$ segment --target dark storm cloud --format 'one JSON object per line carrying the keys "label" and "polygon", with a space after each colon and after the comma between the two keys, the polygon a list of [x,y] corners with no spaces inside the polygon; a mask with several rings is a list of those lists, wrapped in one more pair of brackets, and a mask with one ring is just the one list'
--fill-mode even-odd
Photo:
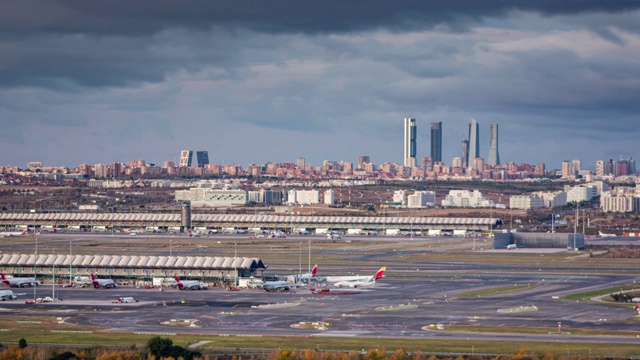
{"label": "dark storm cloud", "polygon": [[30,33],[34,32],[136,35],[153,33],[173,27],[203,29],[220,25],[251,28],[259,31],[320,33],[331,32],[348,32],[381,28],[398,30],[423,29],[439,25],[449,26],[453,28],[465,28],[464,21],[503,16],[513,10],[533,11],[546,15],[571,14],[587,12],[616,12],[639,8],[640,4],[633,0],[609,1],[594,0],[576,1],[536,0],[513,1],[501,0],[478,1],[474,0],[442,1],[400,0],[336,0],[314,1],[284,0],[265,1],[261,0],[171,1],[166,0],[117,2],[77,0],[73,1],[35,1],[16,0],[2,2],[0,20],[3,33]]}
{"label": "dark storm cloud", "polygon": [[[591,18],[589,26],[609,39],[619,40],[608,27],[616,25],[615,19],[605,15],[640,7],[637,1],[494,1],[388,1],[384,0],[276,1],[249,0],[189,1],[180,2],[163,0],[155,1],[18,1],[0,2],[0,87],[36,86],[72,91],[77,87],[135,86],[141,82],[159,82],[180,69],[198,71],[204,66],[222,66],[233,74],[235,68],[243,65],[243,51],[260,47],[259,43],[250,40],[262,34],[339,34],[381,29],[397,32],[431,29],[450,31],[463,31],[489,17],[503,17],[515,10],[536,12],[546,15],[558,15],[597,12],[603,16]],[[443,76],[440,66],[433,69],[423,69],[428,76]],[[632,20],[620,25],[630,29]],[[440,44],[438,51],[445,51],[447,44]],[[272,46],[273,38],[261,46]],[[406,62],[408,67],[416,67],[415,63]]]}

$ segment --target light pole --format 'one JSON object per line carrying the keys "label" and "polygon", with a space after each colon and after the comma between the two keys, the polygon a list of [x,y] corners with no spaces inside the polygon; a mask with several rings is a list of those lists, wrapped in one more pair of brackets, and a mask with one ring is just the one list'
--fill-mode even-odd
{"label": "light pole", "polygon": [[170,248],[169,246],[170,254],[170,258],[172,255],[172,239],[170,239]]}
{"label": "light pole", "polygon": [[579,217],[579,204],[576,200],[576,212],[574,224],[574,228],[573,247],[573,251],[577,251],[576,239],[577,235],[577,228]]}
{"label": "light pole", "polygon": [[69,248],[69,284],[71,287],[72,283],[72,244],[71,239],[70,237],[69,243],[70,247]]}
{"label": "light pole", "polygon": [[[237,263],[237,243],[234,243],[234,264]],[[238,270],[237,265],[235,269],[234,280],[234,287],[237,286],[237,276]]]}

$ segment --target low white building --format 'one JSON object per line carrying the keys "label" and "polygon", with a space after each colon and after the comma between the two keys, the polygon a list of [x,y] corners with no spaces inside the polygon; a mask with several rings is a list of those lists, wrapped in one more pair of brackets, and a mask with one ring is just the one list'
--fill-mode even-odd
{"label": "low white building", "polygon": [[190,201],[192,207],[220,207],[243,206],[247,204],[248,200],[248,195],[247,191],[236,189],[215,189],[202,187],[200,188],[193,188],[186,190],[177,190],[175,193],[175,199],[178,201]]}
{"label": "low white building", "polygon": [[543,199],[543,207],[550,208],[566,206],[567,204],[567,193],[563,191],[556,191],[552,192],[536,192],[531,195],[535,195]]}
{"label": "low white building", "polygon": [[567,202],[578,202],[589,201],[598,195],[598,190],[597,186],[594,185],[590,186],[577,186],[570,189],[570,190],[566,191],[567,195]]}
{"label": "low white building", "polygon": [[335,201],[334,196],[335,198],[334,191],[331,189],[327,189],[329,190],[325,190],[323,195],[324,197],[324,204],[327,205],[333,205]]}
{"label": "low white building", "polygon": [[414,194],[407,196],[407,207],[412,208],[421,208],[435,205],[436,200],[436,196],[435,192],[431,191],[415,191]]}
{"label": "low white building", "polygon": [[493,207],[495,206],[494,202],[485,198],[482,193],[477,190],[471,192],[467,190],[450,190],[449,194],[445,198],[442,202],[442,206],[447,207]]}
{"label": "low white building", "polygon": [[510,196],[510,209],[518,209],[529,210],[536,209],[544,207],[544,201],[541,197],[534,195],[519,195],[515,196]]}
{"label": "low white building", "polygon": [[407,196],[405,191],[403,190],[395,190],[393,194],[393,201],[394,203],[398,203],[403,206],[405,206],[407,203]]}
{"label": "low white building", "polygon": [[640,208],[639,206],[640,202],[640,198],[636,197],[626,196],[614,196],[609,192],[603,192],[601,195],[600,204],[603,212],[615,212],[622,213],[633,212]]}
{"label": "low white building", "polygon": [[297,204],[301,205],[318,204],[319,202],[319,190],[288,190],[287,204]]}

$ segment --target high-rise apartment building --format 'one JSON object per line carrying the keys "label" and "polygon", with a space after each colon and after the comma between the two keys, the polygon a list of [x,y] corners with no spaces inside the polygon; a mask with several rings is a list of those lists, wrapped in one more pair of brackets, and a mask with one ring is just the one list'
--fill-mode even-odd
{"label": "high-rise apartment building", "polygon": [[495,166],[501,163],[498,148],[498,124],[490,124],[490,147],[488,159],[487,164],[491,166]]}
{"label": "high-rise apartment building", "polygon": [[417,135],[416,120],[412,118],[404,118],[404,166],[410,167],[414,167],[416,164],[416,139]]}
{"label": "high-rise apartment building", "polygon": [[301,157],[297,158],[297,168],[300,170],[304,170],[306,165],[306,161],[304,157]]}
{"label": "high-rise apartment building", "polygon": [[179,166],[182,167],[191,167],[192,165],[193,151],[191,150],[182,150],[180,156]]}
{"label": "high-rise apartment building", "polygon": [[470,163],[475,159],[480,157],[479,134],[479,124],[475,119],[471,119],[469,126],[469,130],[468,153],[468,162]]}
{"label": "high-rise apartment building", "polygon": [[474,170],[481,172],[485,169],[484,168],[485,163],[483,158],[475,158],[473,161],[473,166]]}
{"label": "high-rise apartment building", "polygon": [[562,162],[562,178],[567,178],[574,175],[573,170],[573,163],[565,160],[565,161]]}
{"label": "high-rise apartment building", "polygon": [[203,168],[204,166],[209,164],[209,162],[208,151],[197,151],[196,154],[198,166],[199,167]]}
{"label": "high-rise apartment building", "polygon": [[577,159],[574,159],[572,162],[573,166],[572,170],[575,176],[577,176],[580,172],[582,170],[581,167],[581,160]]}
{"label": "high-rise apartment building", "polygon": [[358,169],[362,169],[364,168],[364,164],[370,163],[370,156],[363,155],[358,157]]}
{"label": "high-rise apartment building", "polygon": [[442,122],[432,122],[431,125],[431,156],[434,162],[442,162]]}
{"label": "high-rise apartment building", "polygon": [[605,172],[605,164],[604,160],[597,160],[596,163],[596,171],[595,175],[598,177],[600,177],[604,176]]}

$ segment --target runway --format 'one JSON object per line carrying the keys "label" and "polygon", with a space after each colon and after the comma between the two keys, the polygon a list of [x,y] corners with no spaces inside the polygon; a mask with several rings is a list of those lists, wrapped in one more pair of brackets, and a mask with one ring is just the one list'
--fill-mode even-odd
{"label": "runway", "polygon": [[[381,282],[371,289],[361,290],[357,295],[314,295],[307,289],[299,289],[294,293],[270,293],[260,290],[228,291],[220,288],[198,291],[183,291],[172,289],[163,291],[120,287],[112,290],[58,288],[56,296],[64,300],[49,303],[26,305],[23,300],[33,297],[33,288],[17,289],[20,300],[3,302],[0,307],[4,315],[39,316],[46,315],[63,317],[66,324],[86,325],[108,332],[166,332],[229,335],[250,335],[399,337],[494,340],[607,342],[637,343],[638,339],[631,336],[572,336],[571,328],[594,329],[605,331],[635,330],[636,326],[631,321],[636,314],[628,308],[562,300],[554,298],[579,290],[628,283],[628,277],[623,275],[573,276],[553,275],[510,275],[508,281],[496,275],[476,276],[458,276],[454,279],[435,279],[418,282],[406,281]],[[508,335],[446,332],[448,325],[518,326],[555,328],[560,320],[563,327],[562,334],[532,335],[512,334]],[[539,285],[530,291],[481,298],[456,298],[457,293],[477,288],[503,286],[510,284],[534,283]],[[538,311],[500,314],[499,310],[535,305]],[[324,330],[294,328],[300,322],[313,322],[327,324]],[[139,299],[139,303],[115,304],[111,302],[118,296],[129,296]],[[36,291],[36,297],[51,296],[51,288],[39,287]],[[179,322],[187,320],[194,325],[186,326]],[[441,324],[444,330],[436,330],[434,324]]]}

